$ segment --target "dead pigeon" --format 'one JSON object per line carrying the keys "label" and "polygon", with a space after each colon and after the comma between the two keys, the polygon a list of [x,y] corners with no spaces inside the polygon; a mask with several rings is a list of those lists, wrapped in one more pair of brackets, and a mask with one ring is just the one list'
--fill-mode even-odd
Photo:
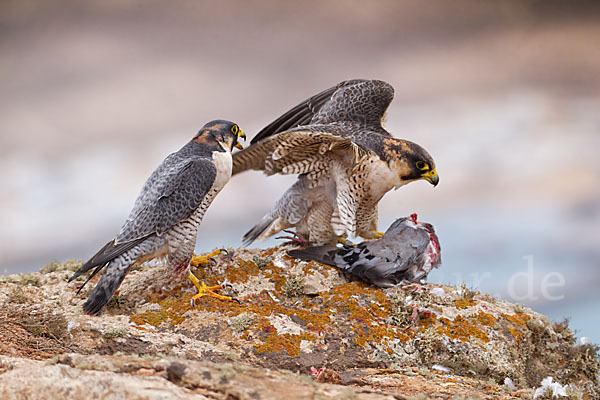
{"label": "dead pigeon", "polygon": [[441,263],[441,251],[439,241],[432,224],[417,221],[417,214],[413,214],[409,217],[399,218],[392,224],[381,238],[356,244],[345,244],[342,248],[330,245],[312,247],[296,250],[291,250],[287,253],[292,257],[307,260],[312,260],[337,267],[346,273],[353,275],[366,282],[379,287],[389,287],[402,283],[420,283],[433,268],[437,268]]}

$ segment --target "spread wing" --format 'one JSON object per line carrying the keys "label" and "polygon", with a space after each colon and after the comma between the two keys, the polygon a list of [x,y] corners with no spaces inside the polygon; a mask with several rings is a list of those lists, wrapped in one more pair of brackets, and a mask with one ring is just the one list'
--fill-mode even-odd
{"label": "spread wing", "polygon": [[283,174],[293,174],[316,173],[326,170],[334,159],[343,165],[351,165],[369,152],[369,151],[353,142],[347,129],[337,124],[329,125],[313,125],[290,130],[265,139],[233,155],[233,175],[249,169],[262,170],[269,175],[278,173]]}
{"label": "spread wing", "polygon": [[394,96],[394,88],[385,81],[356,79],[341,82],[335,86],[331,87],[304,101],[288,111],[261,130],[251,141],[252,146],[266,138],[296,127],[312,124],[328,124],[336,122],[356,122],[363,128],[369,128],[375,132],[391,136],[381,125],[386,111]]}
{"label": "spread wing", "polygon": [[352,80],[344,81],[317,94],[305,100],[282,115],[265,127],[252,139],[251,144],[254,144],[268,137],[293,128],[310,124],[314,116],[319,113],[323,106],[331,100],[333,95],[341,88],[347,87],[358,83],[367,81],[358,79]]}

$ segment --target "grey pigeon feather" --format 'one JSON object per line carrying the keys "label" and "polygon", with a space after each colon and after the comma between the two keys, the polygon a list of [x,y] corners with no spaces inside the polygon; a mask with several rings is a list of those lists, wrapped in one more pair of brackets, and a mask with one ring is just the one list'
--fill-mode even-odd
{"label": "grey pigeon feather", "polygon": [[347,244],[342,247],[330,246],[331,245],[311,247],[299,250],[291,250],[287,253],[292,257],[307,260],[313,260],[336,267],[349,274],[378,287],[390,287],[405,281],[416,283],[420,283],[433,268],[437,268],[441,263],[441,251],[438,238],[432,225],[427,223],[418,222],[416,214],[412,214],[409,218],[396,219],[381,238],[356,244]]}

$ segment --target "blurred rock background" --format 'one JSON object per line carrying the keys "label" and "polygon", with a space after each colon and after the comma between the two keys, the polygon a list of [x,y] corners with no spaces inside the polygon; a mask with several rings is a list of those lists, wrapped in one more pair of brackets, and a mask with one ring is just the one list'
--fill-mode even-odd
{"label": "blurred rock background", "polygon": [[[488,2],[457,0],[421,2],[381,1],[317,1],[295,2],[261,1],[193,1],[115,0],[73,1],[4,0],[0,6],[0,274],[34,271],[51,260],[89,257],[118,232],[146,178],[167,154],[180,148],[206,121],[220,117],[234,120],[252,137],[260,128],[302,100],[342,80],[361,77],[388,80],[397,90],[388,114],[387,127],[398,136],[420,143],[435,157],[442,182],[436,189],[421,181],[385,195],[380,207],[380,229],[385,229],[395,218],[415,212],[437,227],[443,248],[443,267],[430,276],[431,282],[461,283],[526,304],[558,321],[567,316],[578,333],[600,343],[597,309],[600,296],[600,2],[520,1]],[[212,205],[198,234],[198,252],[224,245],[240,246],[240,236],[268,210],[295,178],[263,176],[255,172],[234,177]],[[274,245],[273,239],[257,246]]]}

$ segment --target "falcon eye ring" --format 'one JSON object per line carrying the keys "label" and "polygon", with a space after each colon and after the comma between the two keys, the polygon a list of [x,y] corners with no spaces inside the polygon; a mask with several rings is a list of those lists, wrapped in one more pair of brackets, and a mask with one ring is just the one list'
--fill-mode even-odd
{"label": "falcon eye ring", "polygon": [[231,132],[236,135],[237,135],[239,131],[239,127],[237,125],[233,125],[231,128]]}
{"label": "falcon eye ring", "polygon": [[429,169],[429,165],[426,163],[422,161],[417,161],[416,163],[416,167],[420,170],[425,170]]}

